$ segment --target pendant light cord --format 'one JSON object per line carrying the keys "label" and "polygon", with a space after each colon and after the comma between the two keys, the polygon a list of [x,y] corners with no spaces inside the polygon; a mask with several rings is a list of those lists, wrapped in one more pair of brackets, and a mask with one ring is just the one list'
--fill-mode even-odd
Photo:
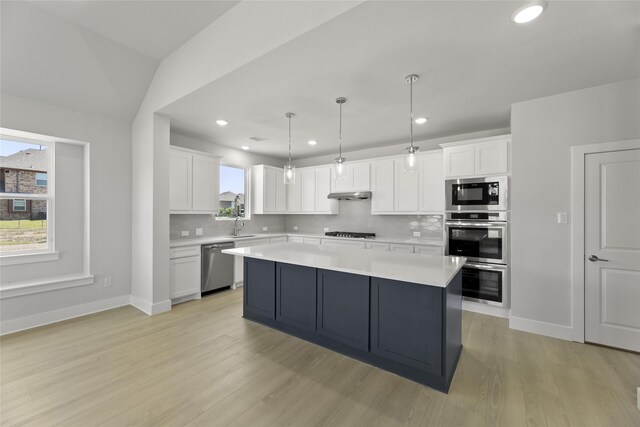
{"label": "pendant light cord", "polygon": [[410,143],[412,149],[413,147],[413,137],[414,139],[413,132],[413,78],[411,78],[410,81]]}
{"label": "pendant light cord", "polygon": [[342,103],[340,103],[339,106],[339,112],[340,110],[339,117],[339,158],[342,158],[341,150],[342,138]]}
{"label": "pendant light cord", "polygon": [[291,115],[288,115],[288,129],[289,133],[288,146],[288,161],[289,167],[291,164]]}

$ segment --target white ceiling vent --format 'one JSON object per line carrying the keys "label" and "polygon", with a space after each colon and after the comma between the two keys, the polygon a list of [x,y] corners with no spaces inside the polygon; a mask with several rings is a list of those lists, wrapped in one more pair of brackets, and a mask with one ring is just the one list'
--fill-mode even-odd
{"label": "white ceiling vent", "polygon": [[256,142],[261,142],[266,140],[268,138],[266,138],[259,136],[255,135],[248,138],[249,139]]}

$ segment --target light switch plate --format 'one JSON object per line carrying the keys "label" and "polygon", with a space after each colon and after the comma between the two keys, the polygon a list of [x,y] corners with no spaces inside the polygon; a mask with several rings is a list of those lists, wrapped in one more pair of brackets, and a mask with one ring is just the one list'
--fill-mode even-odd
{"label": "light switch plate", "polygon": [[557,223],[560,224],[566,224],[568,221],[568,217],[567,212],[558,212],[557,215]]}
{"label": "light switch plate", "polygon": [[262,231],[268,231],[268,227],[267,226],[263,226],[265,227],[262,227]]}
{"label": "light switch plate", "polygon": [[200,236],[203,235],[203,229],[201,228],[196,228],[195,232],[196,236]]}
{"label": "light switch plate", "polygon": [[293,226],[293,230],[296,231],[298,230],[298,226]]}
{"label": "light switch plate", "polygon": [[183,231],[185,230],[181,231],[181,236],[185,237],[189,236],[189,231]]}
{"label": "light switch plate", "polygon": [[331,230],[327,227],[324,227],[324,232],[327,232]]}
{"label": "light switch plate", "polygon": [[413,233],[413,237],[421,237],[421,232],[417,231],[414,231]]}

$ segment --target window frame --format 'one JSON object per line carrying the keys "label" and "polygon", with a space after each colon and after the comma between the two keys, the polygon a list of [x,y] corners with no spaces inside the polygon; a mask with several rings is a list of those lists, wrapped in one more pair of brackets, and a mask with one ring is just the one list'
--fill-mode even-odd
{"label": "window frame", "polygon": [[[244,221],[251,220],[251,190],[250,186],[251,180],[251,167],[250,167],[229,163],[220,162],[220,174],[223,166],[230,167],[244,170],[244,193],[245,197],[244,210],[244,216],[240,218]],[[214,219],[217,221],[235,221],[236,217],[220,216],[216,213]],[[218,178],[218,186],[217,197],[221,196],[220,195],[221,185],[220,175]]]}
{"label": "window frame", "polygon": [[[46,172],[35,172],[35,185],[38,187],[47,187],[48,185],[48,173]],[[38,178],[38,175],[45,175],[45,176],[44,180]],[[38,181],[44,181],[44,184],[39,184]]]}
{"label": "window frame", "polygon": [[[13,204],[12,199],[25,199],[27,210],[18,212],[27,212],[31,201],[36,200],[45,200],[47,212],[47,228],[46,232],[47,244],[46,248],[33,249],[11,252],[0,252],[0,259],[13,260],[27,256],[45,256],[46,260],[53,259],[57,259],[58,254],[55,248],[55,185],[55,142],[43,139],[30,138],[13,135],[9,133],[0,132],[0,139],[2,139],[29,144],[46,146],[49,154],[48,159],[47,182],[47,193],[14,193],[0,192],[0,199],[9,200],[13,209]],[[12,263],[22,263],[27,261],[12,261]]]}
{"label": "window frame", "polygon": [[[13,199],[9,199],[11,203],[11,212],[25,212],[25,213],[29,211],[27,208],[28,208],[28,204],[27,199],[21,198],[17,198]],[[24,203],[24,209],[16,209],[16,207],[15,202],[18,200],[22,200]]]}

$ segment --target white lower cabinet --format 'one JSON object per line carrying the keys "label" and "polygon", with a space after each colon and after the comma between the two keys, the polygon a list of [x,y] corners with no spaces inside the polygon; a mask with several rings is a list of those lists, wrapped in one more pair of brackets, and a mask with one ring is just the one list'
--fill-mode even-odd
{"label": "white lower cabinet", "polygon": [[271,238],[270,241],[271,244],[278,243],[288,242],[287,241],[287,237],[285,236],[281,236],[283,237],[279,237]]}
{"label": "white lower cabinet", "polygon": [[321,244],[321,240],[320,238],[310,237],[304,237],[303,239],[303,243],[308,244],[312,244],[319,245]]}
{"label": "white lower cabinet", "polygon": [[175,300],[192,295],[196,298],[200,297],[201,279],[201,264],[200,245],[170,249],[170,299]]}
{"label": "white lower cabinet", "polygon": [[389,244],[387,243],[373,242],[366,242],[365,244],[365,248],[368,249],[380,251],[389,251]]}
{"label": "white lower cabinet", "polygon": [[414,252],[419,254],[436,255],[443,255],[443,248],[440,246],[420,246],[416,245],[415,247],[414,245]]}
{"label": "white lower cabinet", "polygon": [[360,241],[339,240],[329,239],[322,239],[322,244],[326,246],[335,247],[348,247],[365,248],[365,246],[364,242]]}
{"label": "white lower cabinet", "polygon": [[289,236],[288,238],[288,242],[297,243],[304,243],[304,238],[299,236]]}
{"label": "white lower cabinet", "polygon": [[413,253],[414,249],[413,245],[401,244],[390,244],[389,246],[389,250],[391,251],[405,253]]}

